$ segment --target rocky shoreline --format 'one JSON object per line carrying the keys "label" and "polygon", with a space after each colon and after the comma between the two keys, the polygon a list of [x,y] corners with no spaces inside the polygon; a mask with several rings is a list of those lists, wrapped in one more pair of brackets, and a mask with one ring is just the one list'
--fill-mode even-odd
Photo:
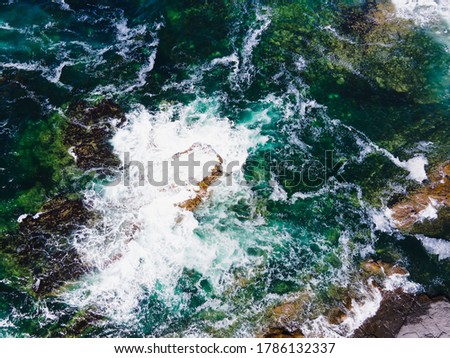
{"label": "rocky shoreline", "polygon": [[[43,204],[38,213],[20,217],[18,233],[9,246],[14,249],[19,264],[29,269],[32,274],[30,291],[39,297],[51,295],[68,283],[75,281],[91,269],[84,264],[76,251],[70,244],[69,239],[74,231],[81,226],[92,225],[98,217],[76,194],[56,196]],[[425,294],[414,295],[401,289],[387,290],[377,286],[384,278],[394,275],[408,275],[407,271],[400,266],[379,261],[369,260],[361,264],[361,280],[378,277],[372,284],[383,294],[378,311],[353,332],[352,337],[450,337],[450,301],[444,297],[430,297]],[[113,153],[109,141],[113,136],[115,128],[125,123],[125,117],[119,106],[107,99],[93,106],[81,101],[69,106],[67,113],[69,121],[64,138],[65,145],[74,158],[77,167],[84,172],[93,171],[102,175],[119,167],[120,161]],[[450,163],[446,162],[429,174],[429,182],[391,203],[392,220],[399,230],[408,234],[424,233],[429,235],[437,231],[437,236],[446,239],[448,222],[445,216],[449,209]],[[274,307],[270,317],[270,326],[258,335],[267,338],[301,338],[305,336],[298,326],[303,300],[294,300]],[[191,212],[207,197],[208,189],[222,174],[222,158],[216,153],[212,153],[212,157],[216,156],[217,164],[209,175],[198,182],[199,190],[193,198],[177,205]],[[76,315],[69,335],[78,336],[91,326],[90,321],[96,322],[102,319],[101,315],[94,314],[89,310],[84,314]],[[352,308],[352,299],[350,295],[342,306],[328,312],[328,319],[331,325],[340,325],[347,317]],[[435,211],[435,216],[423,217],[422,212],[431,206]],[[196,146],[174,156],[190,153]]]}
{"label": "rocky shoreline", "polygon": [[395,226],[404,233],[417,234],[422,234],[431,237],[450,240],[450,162],[445,162],[430,172],[428,176],[428,183],[411,192],[405,194],[401,197],[397,198],[397,202],[392,204],[390,208],[391,213],[391,217]]}
{"label": "rocky shoreline", "polygon": [[[71,243],[71,235],[77,228],[87,225],[92,225],[98,217],[98,213],[86,206],[79,194],[69,192],[49,199],[41,206],[37,213],[31,214],[25,214],[20,217],[17,233],[13,234],[3,250],[16,258],[17,264],[29,270],[31,277],[29,291],[38,297],[50,295],[64,285],[79,278],[90,269],[83,263],[76,250]],[[120,160],[115,156],[109,143],[114,133],[115,128],[122,125],[126,119],[119,106],[110,100],[104,100],[92,106],[86,102],[77,102],[69,106],[67,113],[68,123],[63,134],[65,147],[73,155],[77,167],[84,172],[93,171],[102,176],[120,165]]]}
{"label": "rocky shoreline", "polygon": [[[450,303],[448,298],[444,296],[431,297],[425,293],[419,294],[408,293],[399,288],[392,291],[383,291],[382,301],[375,315],[369,318],[354,332],[353,337],[402,338],[410,337],[419,338],[431,338],[450,337]],[[389,210],[392,222],[403,235],[423,235],[444,240],[449,240],[450,186],[450,162],[446,161],[428,172],[428,180],[421,186],[396,198],[395,202],[391,203]],[[365,263],[365,268],[372,272],[382,271],[389,275],[389,270],[373,262]]]}
{"label": "rocky shoreline", "polygon": [[425,294],[416,295],[406,293],[400,289],[396,289],[398,290],[385,292],[379,308],[375,315],[367,319],[354,333],[351,337],[359,338],[450,338],[450,303],[448,299],[443,296],[432,298]]}

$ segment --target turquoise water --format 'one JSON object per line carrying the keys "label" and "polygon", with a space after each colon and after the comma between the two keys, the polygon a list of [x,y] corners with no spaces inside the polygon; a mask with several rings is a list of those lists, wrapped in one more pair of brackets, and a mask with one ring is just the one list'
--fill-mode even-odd
{"label": "turquoise water", "polygon": [[[433,294],[449,294],[449,262],[427,252],[415,235],[404,235],[383,222],[386,205],[396,194],[419,186],[421,169],[448,160],[450,114],[448,28],[438,7],[429,10],[429,23],[417,18],[418,10],[397,12],[382,0],[377,10],[362,1],[292,1],[280,2],[167,0],[163,1],[97,2],[95,6],[77,2],[16,2],[0,5],[0,83],[1,187],[0,336],[56,336],[66,334],[88,336],[256,336],[279,324],[312,336],[349,335],[360,320],[378,304],[379,294],[361,274],[360,262],[371,257],[407,267],[411,276],[397,284]],[[175,206],[186,193],[173,187],[107,185],[101,178],[83,177],[71,169],[72,162],[60,140],[64,119],[60,114],[75,100],[99,101],[104,98],[114,99],[126,112],[127,124],[116,132],[111,142],[116,154],[123,160],[125,152],[140,162],[164,160],[198,142],[209,146],[228,163],[236,159],[240,164],[230,172],[231,186],[223,179],[193,214]],[[50,295],[37,298],[32,291],[33,269],[18,262],[11,244],[17,235],[17,219],[24,214],[35,214],[46,200],[60,194],[79,195],[102,215],[94,226],[79,228],[66,239],[91,270]],[[340,324],[328,323],[326,316],[350,297],[363,308],[348,313],[348,319]],[[288,319],[275,316],[277,305],[294,301],[298,308]],[[128,242],[123,228],[136,224],[140,228],[134,241]],[[79,317],[90,323],[85,327],[72,328]],[[119,253],[122,258],[111,265],[104,264]]]}

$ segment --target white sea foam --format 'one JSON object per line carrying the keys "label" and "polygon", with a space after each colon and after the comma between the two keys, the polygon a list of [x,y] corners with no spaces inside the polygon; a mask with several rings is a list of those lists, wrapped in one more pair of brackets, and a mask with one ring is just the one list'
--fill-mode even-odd
{"label": "white sea foam", "polygon": [[72,156],[76,163],[77,160],[77,157],[74,151],[74,147],[70,147],[68,150],[69,155]]}
{"label": "white sea foam", "polygon": [[430,202],[425,209],[419,212],[419,220],[422,221],[428,219],[428,220],[432,220],[437,219],[438,215],[437,209],[435,204],[434,206],[432,202]]}
{"label": "white sea foam", "polygon": [[415,293],[419,292],[422,288],[420,284],[413,282],[409,280],[409,274],[405,275],[397,274],[393,274],[386,277],[383,282],[383,286],[384,290],[389,291],[393,291],[397,289],[401,289],[407,293]]}
{"label": "white sea foam", "polygon": [[152,52],[147,61],[140,69],[137,76],[137,81],[130,86],[125,89],[124,88],[124,92],[129,92],[137,88],[144,86],[146,83],[146,78],[148,74],[152,71],[154,66],[157,52],[157,51],[156,47]]}
{"label": "white sea foam", "polygon": [[361,287],[361,297],[357,300],[352,299],[351,309],[346,312],[346,318],[339,324],[331,324],[325,316],[321,315],[315,319],[305,322],[301,327],[302,332],[309,338],[320,337],[335,338],[351,336],[356,329],[367,319],[375,315],[380,306],[382,299],[382,293],[379,289],[372,286],[369,279],[368,284]]}
{"label": "white sea foam", "polygon": [[138,37],[145,35],[147,31],[147,27],[144,25],[139,25],[133,28],[128,28],[128,20],[125,18],[123,18],[114,25],[116,25],[117,33],[116,37],[118,42],[117,45],[119,49],[119,54],[125,58],[129,58],[131,52],[137,48],[143,45],[143,40],[137,40]]}
{"label": "white sea foam", "polygon": [[380,290],[376,288],[369,288],[365,293],[366,296],[364,300],[360,301],[352,300],[352,308],[349,313],[346,319],[342,323],[340,329],[344,328],[347,336],[351,335],[364,321],[371,317],[375,315],[379,308],[382,300],[382,294]]}
{"label": "white sea foam", "polygon": [[393,211],[388,208],[383,209],[385,210],[380,210],[372,209],[371,212],[372,220],[375,225],[376,230],[389,233],[392,232],[393,225],[392,216],[391,218],[392,212]]}
{"label": "white sea foam", "polygon": [[44,71],[43,76],[47,78],[47,80],[53,83],[60,83],[60,78],[64,67],[70,66],[74,64],[74,62],[70,61],[63,61],[55,68]]}
{"label": "white sea foam", "polygon": [[[253,64],[253,54],[254,48],[258,46],[262,34],[270,26],[271,20],[271,12],[269,7],[259,7],[254,10],[256,18],[253,26],[246,32],[241,49],[236,49],[229,55],[216,58],[198,68],[193,72],[189,78],[179,82],[166,83],[162,88],[165,91],[174,88],[181,90],[186,93],[196,93],[199,85],[203,78],[205,73],[210,71],[217,66],[230,67],[230,74],[228,78],[234,89],[239,89],[250,84],[255,74],[256,70]],[[242,26],[239,22],[236,27]]]}
{"label": "white sea foam", "polygon": [[18,223],[20,223],[29,215],[27,214],[23,214],[19,216],[17,220]]}
{"label": "white sea foam", "polygon": [[75,64],[71,61],[62,61],[57,67],[53,68],[47,67],[38,62],[21,63],[19,62],[0,62],[0,67],[7,68],[13,68],[18,70],[34,72],[40,72],[42,76],[47,80],[52,83],[58,84],[62,86],[69,87],[60,82],[60,78],[64,67],[69,66]]}
{"label": "white sea foam", "polygon": [[381,148],[375,144],[371,142],[371,146],[376,150],[384,154],[388,158],[397,166],[409,172],[408,178],[415,181],[421,183],[428,178],[425,170],[425,166],[428,165],[428,159],[423,155],[417,155],[410,159],[405,161],[403,161],[396,157],[384,148]]}
{"label": "white sea foam", "polygon": [[238,88],[242,85],[249,85],[255,73],[255,68],[253,64],[253,49],[259,44],[262,33],[268,28],[271,22],[271,13],[269,7],[256,8],[256,17],[255,26],[249,29],[244,39],[243,45],[240,54],[241,61],[239,65],[239,69],[237,77],[231,78],[232,82],[234,82],[236,87]]}
{"label": "white sea foam", "polygon": [[68,11],[71,10],[70,6],[63,0],[52,0],[52,2],[59,4],[61,9],[64,10]]}
{"label": "white sea foam", "polygon": [[426,157],[422,155],[418,155],[406,161],[399,161],[397,165],[410,172],[409,178],[416,181],[420,183],[427,179],[427,175],[425,170],[425,166],[428,165],[428,161]]}
{"label": "white sea foam", "polygon": [[438,255],[439,260],[442,260],[450,258],[450,242],[445,240],[440,239],[432,238],[422,235],[415,235],[422,243],[425,248],[429,253],[434,255]]}
{"label": "white sea foam", "polygon": [[16,326],[7,318],[5,319],[0,319],[0,328],[4,329],[9,328],[16,328]]}
{"label": "white sea foam", "polygon": [[[227,233],[211,227],[207,239],[196,234],[199,223],[192,213],[180,208],[176,204],[194,196],[195,185],[178,186],[174,184],[174,178],[169,169],[169,183],[158,187],[148,184],[138,185],[141,173],[136,165],[130,165],[131,186],[120,185],[103,187],[100,193],[93,190],[86,192],[86,201],[105,216],[100,225],[80,231],[76,236],[75,246],[86,264],[98,268],[100,273],[90,275],[82,284],[82,288],[65,294],[66,300],[77,305],[93,304],[116,320],[127,319],[144,292],[155,291],[164,296],[168,306],[179,298],[172,292],[184,268],[193,269],[207,276],[215,286],[233,264],[244,264],[248,259],[238,240]],[[249,130],[243,127],[232,125],[230,121],[215,114],[215,105],[212,100],[200,100],[187,106],[168,106],[155,113],[150,113],[142,107],[127,115],[129,123],[125,128],[119,130],[113,139],[113,146],[121,159],[126,151],[131,154],[131,160],[142,162],[147,170],[150,166],[149,161],[153,161],[156,173],[161,173],[164,160],[169,162],[174,154],[185,151],[197,142],[212,149],[223,158],[225,172],[230,162],[235,161],[239,163],[231,168],[220,184],[212,188],[213,200],[220,205],[226,205],[243,196],[249,200],[250,190],[243,184],[242,165],[246,160],[249,150],[262,140],[258,130]],[[233,178],[231,185],[225,185],[225,178]],[[209,109],[205,112],[197,110],[203,105]],[[175,114],[179,119],[173,121]]]}
{"label": "white sea foam", "polygon": [[411,293],[416,293],[422,291],[422,286],[409,280],[407,275],[393,274],[384,280],[382,289],[374,286],[370,278],[366,284],[361,285],[358,299],[352,299],[351,308],[345,312],[347,317],[339,324],[331,324],[325,316],[321,315],[317,318],[304,323],[301,328],[306,337],[312,338],[313,337],[350,337],[354,332],[358,328],[369,318],[374,316],[377,312],[383,299],[383,291],[392,291],[401,288],[404,292]]}
{"label": "white sea foam", "polygon": [[299,56],[298,56],[295,61],[295,66],[298,71],[301,72],[308,67],[308,63],[303,57]]}
{"label": "white sea foam", "polygon": [[13,62],[0,62],[0,67],[7,68],[14,68],[18,70],[31,71],[43,71],[46,69],[40,63],[34,62],[25,63]]}
{"label": "white sea foam", "polygon": [[273,178],[269,183],[272,186],[273,190],[272,194],[270,195],[270,199],[274,201],[286,201],[288,197],[287,193],[286,192],[283,188],[278,182],[277,180]]}
{"label": "white sea foam", "polygon": [[16,29],[12,27],[7,23],[0,23],[0,29],[5,30],[7,30],[12,31]]}
{"label": "white sea foam", "polygon": [[443,20],[450,24],[450,0],[392,0],[392,2],[395,6],[397,16],[402,18],[413,19],[417,24],[422,25],[441,20]]}
{"label": "white sea foam", "polygon": [[38,219],[43,213],[41,212],[39,212],[35,214],[31,217],[34,219]]}
{"label": "white sea foam", "polygon": [[5,22],[1,23],[0,24],[0,30],[13,31],[17,32],[22,33],[22,34],[27,32],[29,30],[26,28],[20,28],[12,27],[9,23]]}

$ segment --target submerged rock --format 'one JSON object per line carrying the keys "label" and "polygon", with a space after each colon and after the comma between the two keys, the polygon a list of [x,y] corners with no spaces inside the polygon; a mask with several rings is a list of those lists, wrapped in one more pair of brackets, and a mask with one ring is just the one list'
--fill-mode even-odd
{"label": "submerged rock", "polygon": [[371,82],[384,89],[406,94],[418,102],[433,102],[435,88],[428,83],[427,75],[432,69],[431,63],[441,63],[442,61],[429,61],[433,56],[437,56],[433,50],[433,46],[439,48],[423,35],[416,31],[413,22],[395,15],[395,8],[392,3],[384,1],[372,1],[361,7],[346,7],[343,12],[344,22],[340,25],[344,33],[353,36],[346,44],[336,44],[334,51],[337,59],[347,61],[353,68],[357,70]]}
{"label": "submerged rock", "polygon": [[67,324],[61,329],[56,330],[55,332],[51,332],[50,337],[62,337],[66,338],[79,337],[85,337],[103,321],[106,320],[104,316],[98,313],[93,309],[88,309],[77,312]]}

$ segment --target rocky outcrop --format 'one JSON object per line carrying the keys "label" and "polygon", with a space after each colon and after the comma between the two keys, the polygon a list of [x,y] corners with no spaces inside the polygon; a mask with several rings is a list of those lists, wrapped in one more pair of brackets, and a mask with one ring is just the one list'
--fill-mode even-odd
{"label": "rocky outcrop", "polygon": [[[430,337],[438,331],[433,327],[440,326],[440,334],[446,334],[447,325],[439,317],[436,311],[441,310],[443,320],[448,320],[450,316],[450,303],[443,297],[433,299],[424,294],[407,293],[401,287],[394,290],[388,290],[379,284],[383,281],[376,280],[371,283],[378,288],[383,296],[379,307],[375,315],[369,318],[353,333],[353,337],[376,338],[389,338],[406,336],[410,334],[414,331],[417,337]],[[373,278],[379,278],[383,279],[389,276],[398,275],[403,276],[408,275],[408,272],[400,266],[380,261],[369,260],[360,264],[363,272]]]}
{"label": "rocky outcrop", "polygon": [[79,199],[69,199],[63,196],[58,196],[43,205],[38,213],[33,216],[31,214],[21,218],[19,225],[20,232],[25,235],[29,235],[36,232],[56,234],[61,234],[63,235],[68,233],[78,226],[86,224],[92,215],[83,204],[83,202]]}
{"label": "rocky outcrop", "polygon": [[450,303],[446,298],[442,297],[429,300],[425,296],[423,306],[426,310],[421,314],[416,314],[420,312],[413,312],[408,318],[397,334],[397,338],[450,338]]}
{"label": "rocky outcrop", "polygon": [[419,295],[415,295],[403,292],[400,288],[398,290],[385,292],[380,307],[375,315],[367,320],[354,332],[353,337],[360,338],[370,338],[421,337],[450,337],[450,303],[445,297],[431,298],[423,294]]}
{"label": "rocky outcrop", "polygon": [[55,338],[59,337],[68,338],[84,337],[89,336],[89,333],[99,325],[105,318],[104,316],[96,312],[92,307],[88,309],[77,312],[67,324],[65,324],[63,328],[50,333],[49,337]]}
{"label": "rocky outcrop", "polygon": [[[372,284],[378,288],[383,296],[379,307],[375,315],[369,318],[353,333],[353,337],[376,338],[391,338],[399,336],[405,336],[410,330],[408,326],[424,320],[433,325],[429,317],[429,310],[433,307],[434,310],[442,305],[440,302],[447,302],[443,305],[448,306],[448,310],[447,315],[450,314],[450,305],[444,297],[433,299],[423,293],[419,295],[405,292],[402,288],[391,290],[386,289],[381,285],[382,281],[376,280],[376,278],[384,279],[389,276],[398,275],[403,276],[408,275],[408,272],[400,266],[380,261],[369,260],[362,263],[361,267],[364,273],[375,279]],[[418,327],[411,328],[417,332],[417,337],[427,337],[434,333],[433,328],[424,326]],[[445,327],[441,322],[441,327]],[[444,311],[447,309],[442,307]]]}
{"label": "rocky outcrop", "polygon": [[288,299],[273,307],[268,312],[268,325],[260,334],[256,335],[261,338],[304,338],[303,332],[299,329],[300,323],[302,320],[301,315],[308,298],[307,293],[303,293],[296,296],[288,298]]}
{"label": "rocky outcrop", "polygon": [[388,291],[383,294],[383,299],[378,310],[374,316],[368,319],[353,333],[353,337],[360,338],[391,338],[395,337],[401,328],[416,302],[414,295],[406,294],[401,290],[397,290],[395,291]]}
{"label": "rocky outcrop", "polygon": [[70,199],[60,196],[45,203],[37,215],[28,215],[20,220],[19,233],[12,241],[10,250],[14,250],[20,264],[30,269],[33,276],[32,290],[39,296],[47,295],[68,281],[74,280],[84,273],[87,269],[81,260],[70,239],[70,234],[81,225],[87,225],[96,216],[86,208],[80,199]]}
{"label": "rocky outcrop", "polygon": [[384,262],[380,260],[377,261],[373,260],[368,260],[361,263],[361,268],[367,273],[371,275],[384,276],[390,276],[395,274],[402,275],[406,275],[409,273],[405,269],[400,266],[393,264]]}
{"label": "rocky outcrop", "polygon": [[65,134],[64,143],[69,147],[71,152],[75,159],[77,165],[80,169],[87,170],[95,168],[106,168],[120,166],[120,160],[114,155],[109,140],[114,136],[114,128],[123,125],[125,121],[125,117],[123,112],[119,106],[110,100],[104,100],[95,106],[91,106],[86,102],[80,101],[70,106],[67,113],[70,121]]}
{"label": "rocky outcrop", "polygon": [[[80,197],[73,194],[58,196],[44,203],[36,215],[23,215],[19,220],[18,233],[8,242],[6,251],[17,257],[19,264],[31,270],[33,279],[31,289],[38,297],[50,294],[66,283],[77,279],[89,269],[82,261],[72,243],[72,234],[79,227],[92,224],[96,220],[97,214],[87,208]],[[121,161],[115,156],[109,143],[114,133],[115,127],[122,125],[125,121],[125,116],[118,105],[109,100],[103,100],[95,106],[81,101],[71,105],[66,112],[70,122],[64,128],[64,143],[76,160],[77,166],[83,170],[99,169],[103,171],[117,167]]]}
{"label": "rocky outcrop", "polygon": [[406,195],[397,202],[391,206],[391,216],[396,226],[402,231],[415,234],[423,234],[427,236],[450,239],[450,161],[440,166],[429,174],[429,183]]}
{"label": "rocky outcrop", "polygon": [[304,338],[302,331],[297,329],[298,330],[289,331],[288,329],[281,327],[274,327],[276,328],[271,328],[267,331],[264,334],[261,338]]}
{"label": "rocky outcrop", "polygon": [[178,158],[182,155],[189,154],[194,154],[196,150],[204,150],[205,148],[212,152],[215,157],[216,158],[212,157],[213,161],[216,163],[212,169],[209,175],[205,176],[201,181],[197,183],[198,189],[196,190],[197,194],[192,198],[184,201],[177,205],[189,211],[194,211],[202,202],[208,195],[208,188],[212,186],[223,174],[222,163],[223,165],[223,160],[221,156],[214,151],[211,147],[202,145],[197,142],[184,152],[177,153],[173,156]]}

